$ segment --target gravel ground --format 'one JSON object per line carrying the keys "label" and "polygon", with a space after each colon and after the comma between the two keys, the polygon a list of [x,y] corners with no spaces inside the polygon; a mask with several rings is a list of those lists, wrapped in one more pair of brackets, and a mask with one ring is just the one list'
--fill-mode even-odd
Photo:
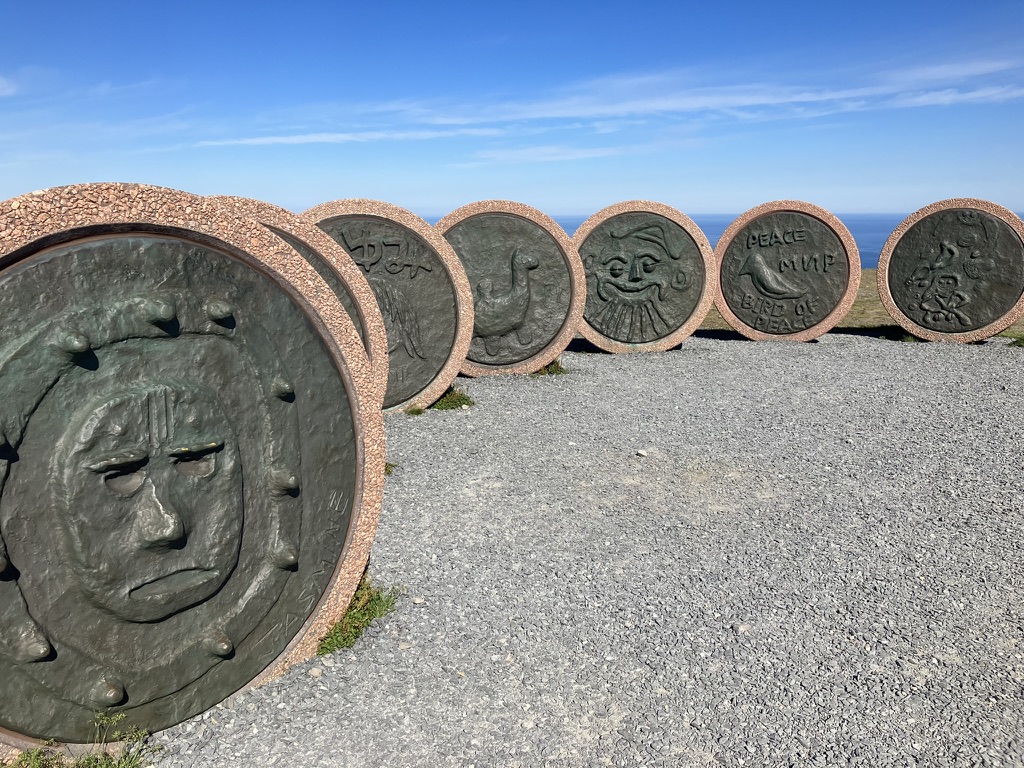
{"label": "gravel ground", "polygon": [[809,344],[753,343],[720,336],[691,338],[678,351],[648,355],[563,354],[569,375],[461,380],[477,404],[468,410],[388,417],[390,476],[370,568],[378,584],[403,588],[395,611],[372,627],[352,649],[298,666],[278,682],[247,692],[155,738],[167,747],[158,766],[922,766],[1024,766],[1024,480],[1022,476],[1024,352],[999,339],[970,346],[898,342],[835,333]]}

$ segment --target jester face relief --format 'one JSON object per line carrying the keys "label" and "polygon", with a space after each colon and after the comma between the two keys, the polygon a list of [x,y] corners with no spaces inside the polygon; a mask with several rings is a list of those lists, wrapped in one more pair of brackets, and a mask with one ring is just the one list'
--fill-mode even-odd
{"label": "jester face relief", "polygon": [[182,382],[156,382],[125,389],[89,403],[75,415],[56,452],[53,475],[58,478],[56,507],[67,545],[68,567],[74,582],[92,604],[130,622],[154,622],[207,600],[221,588],[237,564],[242,528],[242,471],[234,432],[215,394],[207,388]]}
{"label": "jester face relief", "polygon": [[660,224],[645,223],[618,231],[610,231],[601,248],[585,255],[586,270],[595,279],[595,297],[588,297],[587,320],[599,331],[610,338],[635,343],[653,340],[672,330],[662,308],[671,290],[682,291],[689,287],[690,279],[685,267],[679,263],[680,255],[672,250],[666,236],[665,228]]}

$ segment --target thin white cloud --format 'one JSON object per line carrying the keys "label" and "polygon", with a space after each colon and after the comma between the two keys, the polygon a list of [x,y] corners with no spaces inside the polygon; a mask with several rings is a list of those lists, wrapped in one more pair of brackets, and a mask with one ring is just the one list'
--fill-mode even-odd
{"label": "thin white cloud", "polygon": [[15,84],[10,80],[0,76],[0,97],[10,96],[15,94],[17,91]]}
{"label": "thin white cloud", "polygon": [[914,94],[902,95],[892,100],[893,106],[908,108],[913,107],[940,106],[947,106],[965,103],[997,103],[1024,98],[1024,87],[998,86],[989,87],[963,91],[951,89]]}
{"label": "thin white cloud", "polygon": [[475,155],[478,159],[485,162],[510,163],[543,163],[563,161],[571,161],[626,154],[630,149],[626,147],[608,147],[584,148],[567,146],[547,145],[507,149],[487,150],[479,151]]}
{"label": "thin white cloud", "polygon": [[351,132],[331,132],[237,138],[199,141],[196,146],[254,146],[277,145],[322,144],[341,144],[357,142],[423,140],[464,136],[473,136],[490,137],[501,135],[502,131],[495,128],[473,128],[452,130],[386,130]]}
{"label": "thin white cloud", "polygon": [[567,152],[600,153],[600,149],[575,149],[575,139],[583,130],[592,133],[660,132],[686,124],[696,134],[703,123],[797,120],[808,121],[842,113],[1006,102],[1024,98],[1024,63],[1010,59],[980,59],[951,61],[851,76],[821,71],[800,74],[809,82],[769,81],[735,72],[725,73],[694,69],[611,76],[572,84],[538,98],[498,99],[459,102],[425,99],[396,99],[364,104],[318,103],[290,106],[287,114],[259,116],[256,135],[231,135],[229,127],[223,129],[229,138],[206,137],[195,145],[213,147],[424,141],[457,137],[514,137],[520,139],[548,132],[559,138],[542,146],[506,149],[482,146],[478,161],[545,162],[568,158]]}

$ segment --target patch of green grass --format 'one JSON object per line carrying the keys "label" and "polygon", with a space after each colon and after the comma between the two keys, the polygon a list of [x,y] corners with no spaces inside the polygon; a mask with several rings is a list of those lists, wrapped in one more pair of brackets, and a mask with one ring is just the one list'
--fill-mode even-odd
{"label": "patch of green grass", "polygon": [[386,476],[390,476],[393,472],[399,465],[395,463],[386,462],[384,472]]}
{"label": "patch of green grass", "polygon": [[467,394],[458,388],[450,387],[447,392],[430,407],[436,410],[455,410],[460,409],[464,406],[468,407],[476,404],[475,401]]}
{"label": "patch of green grass", "polygon": [[1009,343],[1009,346],[1016,347],[1024,347],[1024,337],[1014,337],[1014,340]]}
{"label": "patch of green grass", "polygon": [[[0,768],[142,768],[150,763],[150,759],[160,751],[160,747],[148,744],[148,734],[134,725],[123,731],[117,727],[125,717],[124,712],[112,716],[97,713],[94,725],[94,738],[87,752],[74,757],[67,748],[61,749],[51,743],[22,752],[13,762],[0,761]],[[116,742],[122,743],[119,748],[108,754],[107,747]]]}
{"label": "patch of green grass", "polygon": [[900,340],[903,342],[920,342],[921,340],[915,336],[908,333],[904,333]]}
{"label": "patch of green grass", "polygon": [[344,616],[320,642],[317,655],[323,656],[341,649],[352,647],[369,624],[392,611],[399,591],[397,588],[379,589],[373,586],[372,578],[364,574],[348,608]]}
{"label": "patch of green grass", "polygon": [[416,416],[421,415],[425,412],[424,409],[418,406],[410,406],[409,408],[405,409],[405,413],[410,416]]}
{"label": "patch of green grass", "polygon": [[535,377],[546,375],[563,375],[569,372],[561,363],[559,358],[557,358],[550,363],[537,371],[531,375]]}

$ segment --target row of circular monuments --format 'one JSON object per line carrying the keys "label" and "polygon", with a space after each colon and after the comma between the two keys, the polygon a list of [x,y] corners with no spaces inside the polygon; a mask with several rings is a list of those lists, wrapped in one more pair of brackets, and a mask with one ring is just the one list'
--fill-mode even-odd
{"label": "row of circular monuments", "polygon": [[[91,737],[94,712],[125,713],[128,722],[153,731],[199,713],[241,687],[270,679],[314,652],[318,640],[344,612],[366,563],[380,510],[384,463],[383,410],[430,405],[458,375],[534,372],[554,360],[577,333],[610,352],[659,351],[678,345],[699,326],[712,305],[748,338],[808,340],[828,331],[849,311],[862,273],[855,241],[835,215],[805,202],[784,201],[757,206],[732,223],[714,249],[692,219],[663,204],[635,200],[610,206],[586,220],[571,239],[548,215],[517,202],[485,201],[459,208],[433,226],[390,203],[340,199],[297,214],[253,199],[208,197],[134,184],[94,184],[43,190],[0,203],[0,586],[0,740],[19,747],[41,738],[75,743]],[[877,274],[882,301],[899,324],[922,338],[972,341],[996,333],[1020,317],[1024,303],[1024,224],[1010,211],[985,201],[963,199],[938,202],[908,217],[888,239]]]}
{"label": "row of circular monuments", "polygon": [[[693,220],[669,206],[649,201],[627,201],[603,209],[585,221],[570,240],[552,218],[529,206],[507,201],[482,201],[456,209],[433,227],[404,209],[371,200],[338,200],[304,212],[358,264],[377,299],[386,329],[389,363],[377,376],[385,382],[384,409],[426,407],[445,391],[457,374],[533,373],[555,359],[577,333],[608,352],[664,351],[678,345],[698,327],[714,304],[731,327],[750,339],[806,341],[822,335],[842,320],[857,297],[861,276],[859,252],[853,236],[835,215],[810,203],[788,200],[763,204],[742,214],[726,229],[714,250]],[[907,218],[886,242],[877,272],[880,298],[894,319],[913,335],[932,340],[974,341],[997,333],[1016,321],[1024,310],[1024,226],[1015,214],[986,200],[958,199],[935,203]]]}

